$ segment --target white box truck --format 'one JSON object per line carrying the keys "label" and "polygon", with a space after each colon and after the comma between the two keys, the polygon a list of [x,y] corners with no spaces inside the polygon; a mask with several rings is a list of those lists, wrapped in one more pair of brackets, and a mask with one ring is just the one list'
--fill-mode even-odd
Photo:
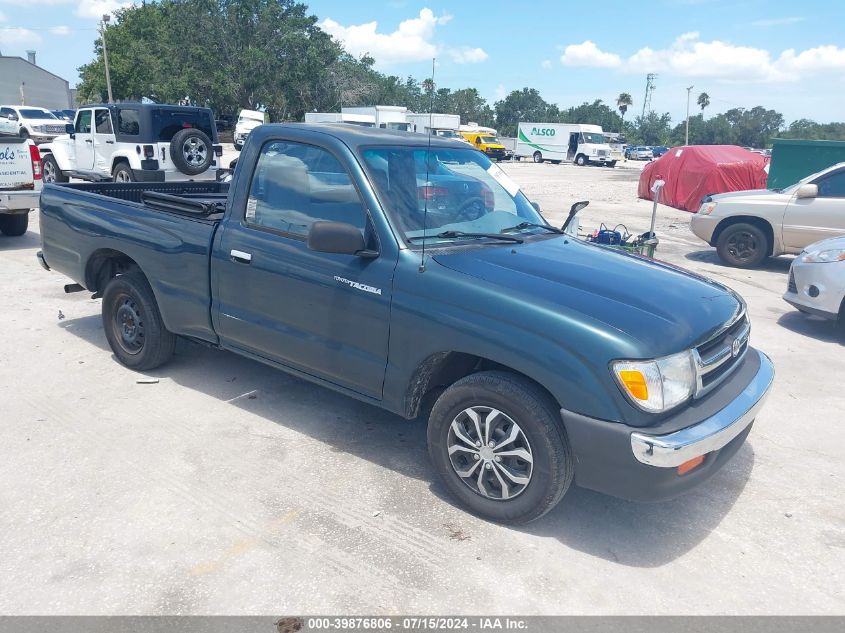
{"label": "white box truck", "polygon": [[375,106],[341,107],[341,113],[344,115],[359,115],[372,116],[375,123],[375,127],[406,131],[410,131],[410,124],[407,118],[407,108],[403,106],[391,106],[377,105]]}
{"label": "white box truck", "polygon": [[331,112],[306,112],[304,119],[305,123],[346,123],[358,125],[366,127],[375,127],[375,117],[371,115],[366,115],[349,113]]}
{"label": "white box truck", "polygon": [[431,130],[432,135],[442,137],[460,140],[465,140],[458,132],[461,126],[460,121],[460,116],[456,114],[434,113],[429,114],[421,113],[413,113],[409,112],[407,115],[407,120],[410,125],[410,131],[418,133],[428,134]]}
{"label": "white box truck", "polygon": [[554,163],[573,162],[578,165],[597,164],[615,167],[617,161],[611,154],[611,149],[605,138],[602,128],[598,125],[528,122],[519,124],[518,129],[517,156],[532,157],[537,164],[548,160]]}

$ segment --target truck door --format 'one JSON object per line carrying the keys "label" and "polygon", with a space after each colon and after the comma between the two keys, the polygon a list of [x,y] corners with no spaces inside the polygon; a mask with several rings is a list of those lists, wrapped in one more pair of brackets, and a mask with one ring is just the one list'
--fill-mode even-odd
{"label": "truck door", "polygon": [[88,109],[78,111],[75,123],[75,133],[74,144],[76,160],[75,169],[85,171],[93,170],[94,164],[93,131],[92,118],[93,111]]}
{"label": "truck door", "polygon": [[115,138],[110,111],[109,109],[101,108],[94,109],[94,129],[93,133],[94,161],[93,167],[98,172],[109,175],[111,174],[111,164],[112,156],[115,146]]}
{"label": "truck door", "polygon": [[233,208],[215,243],[212,270],[215,324],[224,346],[242,349],[372,397],[381,398],[386,365],[392,280],[395,263],[385,256],[371,259],[312,251],[305,245],[310,225],[318,219],[350,223],[363,232],[369,247],[378,250],[377,237],[356,186],[343,165],[328,148],[291,141],[269,141],[262,147],[243,208]]}
{"label": "truck door", "polygon": [[812,182],[818,186],[818,195],[814,198],[792,198],[786,209],[783,224],[783,241],[787,248],[800,250],[812,243],[824,239],[845,234],[845,167],[819,177]]}
{"label": "truck door", "polygon": [[567,160],[573,161],[577,153],[580,133],[574,132],[570,133],[569,142],[567,150]]}

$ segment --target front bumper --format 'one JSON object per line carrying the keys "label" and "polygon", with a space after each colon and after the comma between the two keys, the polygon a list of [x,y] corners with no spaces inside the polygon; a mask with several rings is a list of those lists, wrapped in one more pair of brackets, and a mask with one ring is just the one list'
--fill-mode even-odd
{"label": "front bumper", "polygon": [[805,262],[799,257],[794,260],[790,270],[790,279],[786,293],[783,295],[783,299],[798,309],[813,315],[833,320],[838,319],[845,300],[845,262],[831,262],[827,263]]}
{"label": "front bumper", "polygon": [[32,209],[38,208],[39,202],[40,190],[27,190],[17,191],[4,191],[0,190],[0,211],[5,212],[17,212],[24,213]]}
{"label": "front bumper", "polygon": [[[750,347],[741,366],[729,380],[702,400],[693,402],[682,411],[651,428],[641,428],[589,418],[566,410],[561,411],[575,459],[575,481],[577,485],[622,498],[643,501],[653,501],[675,497],[695,487],[717,472],[739,448],[744,441],[771,388],[774,376],[774,368],[769,357]],[[684,475],[678,473],[677,467],[698,456],[705,457],[700,465]]]}
{"label": "front bumper", "polygon": [[712,240],[715,229],[719,222],[720,218],[713,217],[712,215],[707,215],[696,213],[692,215],[690,223],[690,229],[695,235],[712,246]]}

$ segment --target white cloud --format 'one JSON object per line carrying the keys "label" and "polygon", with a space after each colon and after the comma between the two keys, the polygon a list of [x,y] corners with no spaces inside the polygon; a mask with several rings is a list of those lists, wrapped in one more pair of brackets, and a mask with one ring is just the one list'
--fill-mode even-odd
{"label": "white cloud", "polygon": [[2,27],[0,30],[0,37],[4,45],[34,45],[39,43],[43,40],[37,33],[29,29],[18,27]]}
{"label": "white cloud", "polygon": [[458,64],[463,64],[485,62],[488,58],[488,54],[481,48],[460,47],[462,48],[454,48],[449,50],[449,54],[453,61]]}
{"label": "white cloud", "polygon": [[49,30],[50,33],[54,35],[67,35],[71,32],[68,26],[61,25],[59,26],[51,27]]}
{"label": "white cloud", "polygon": [[580,44],[574,44],[566,46],[560,60],[562,64],[572,66],[586,66],[612,68],[620,66],[622,61],[619,55],[602,51],[598,48],[594,42],[587,40]]}
{"label": "white cloud", "polygon": [[367,54],[371,55],[379,65],[386,65],[427,60],[437,56],[439,48],[433,41],[436,26],[445,24],[452,19],[447,15],[437,17],[429,8],[423,8],[417,17],[402,21],[393,33],[378,33],[378,23],[374,21],[358,25],[343,26],[330,18],[323,19],[319,26],[341,42],[348,52],[356,56]]}
{"label": "white cloud", "polygon": [[541,67],[545,69],[549,69],[553,66],[551,60],[546,59],[541,62]]}
{"label": "white cloud", "polygon": [[[110,14],[119,9],[132,6],[135,2],[123,0],[79,0],[78,6],[75,12],[80,17],[94,18],[99,19],[105,14]],[[52,0],[55,2],[62,0]]]}
{"label": "white cloud", "polygon": [[561,59],[563,64],[575,66],[614,68],[633,73],[657,72],[686,77],[700,77],[739,81],[785,81],[798,80],[800,76],[828,70],[845,70],[845,49],[832,45],[821,46],[798,52],[793,49],[784,50],[776,59],[765,49],[737,45],[717,40],[706,42],[700,40],[698,33],[693,32],[680,35],[672,45],[664,49],[642,48],[626,59],[614,53],[602,51],[591,40],[567,46]]}
{"label": "white cloud", "polygon": [[803,21],[807,18],[798,16],[793,16],[791,17],[764,19],[753,21],[752,26],[765,28],[768,27],[783,26],[798,23]]}

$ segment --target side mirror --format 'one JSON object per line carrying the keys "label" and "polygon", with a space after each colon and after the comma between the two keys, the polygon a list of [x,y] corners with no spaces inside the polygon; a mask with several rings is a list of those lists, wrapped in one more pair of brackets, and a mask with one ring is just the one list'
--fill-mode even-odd
{"label": "side mirror", "polygon": [[363,235],[361,230],[348,223],[325,221],[315,221],[310,227],[307,238],[307,245],[309,249],[319,252],[352,255],[368,258],[377,257],[377,252],[367,250]]}
{"label": "side mirror", "polygon": [[809,198],[813,198],[817,197],[818,193],[818,186],[815,184],[803,184],[797,189],[796,194],[796,198],[801,199]]}
{"label": "side mirror", "polygon": [[75,134],[75,129],[73,124],[68,123],[66,124],[65,125],[65,133],[72,136]]}
{"label": "side mirror", "polygon": [[570,212],[572,214],[576,214],[589,205],[589,201],[579,201],[572,205]]}
{"label": "side mirror", "polygon": [[539,204],[539,203],[533,201],[529,203],[531,204],[531,206],[539,213],[541,212],[541,208]]}

